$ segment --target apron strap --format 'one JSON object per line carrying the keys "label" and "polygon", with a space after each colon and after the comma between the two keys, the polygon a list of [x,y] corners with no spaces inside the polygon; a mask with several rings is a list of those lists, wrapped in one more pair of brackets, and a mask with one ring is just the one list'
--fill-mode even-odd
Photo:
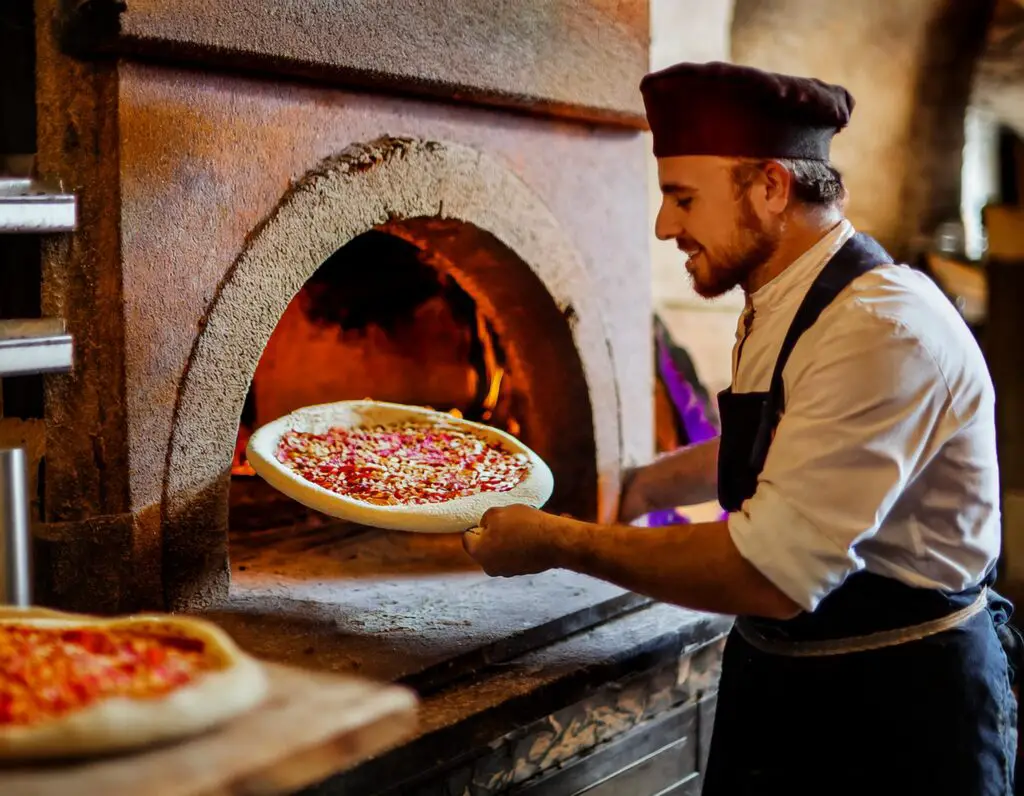
{"label": "apron strap", "polygon": [[908,627],[892,629],[855,637],[813,641],[786,641],[763,636],[742,617],[737,618],[734,625],[738,633],[752,646],[764,653],[794,657],[815,657],[841,655],[876,650],[917,641],[958,627],[988,608],[989,595],[987,587],[983,587],[973,602],[960,610],[929,621]]}
{"label": "apron strap", "polygon": [[780,348],[767,397],[763,405],[761,420],[751,455],[751,466],[760,470],[763,466],[774,430],[778,423],[785,403],[783,372],[790,356],[802,334],[814,324],[822,312],[853,280],[881,264],[891,264],[893,260],[886,250],[874,239],[862,233],[855,233],[826,264],[812,284],[797,311]]}

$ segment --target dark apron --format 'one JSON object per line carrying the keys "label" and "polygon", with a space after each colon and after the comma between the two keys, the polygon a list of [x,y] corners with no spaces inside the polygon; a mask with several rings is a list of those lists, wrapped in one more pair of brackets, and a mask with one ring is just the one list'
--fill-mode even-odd
{"label": "dark apron", "polygon": [[[704,777],[703,796],[881,794],[944,796],[1007,796],[1012,793],[1016,737],[1016,708],[1007,656],[999,640],[1013,608],[1005,599],[992,593],[987,608],[956,628],[923,639],[881,649],[816,657],[793,657],[755,649],[734,627],[725,648],[710,754]],[[852,279],[891,259],[875,240],[859,233],[844,245],[819,274],[797,312],[782,345],[768,392],[736,394],[727,389],[718,397],[722,428],[719,459],[719,499],[724,509],[735,512],[753,494],[784,404],[782,371],[799,337]],[[823,600],[815,611],[784,621],[741,616],[737,622],[776,642],[836,640],[910,626],[940,618],[971,604],[994,577],[993,571],[980,586],[956,594],[914,588],[870,572],[857,572]]]}

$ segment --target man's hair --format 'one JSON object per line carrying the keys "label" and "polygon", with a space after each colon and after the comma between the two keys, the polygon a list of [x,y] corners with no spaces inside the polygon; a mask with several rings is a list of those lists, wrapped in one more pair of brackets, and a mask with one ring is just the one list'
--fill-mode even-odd
{"label": "man's hair", "polygon": [[821,208],[836,206],[840,204],[845,195],[846,191],[840,172],[829,162],[806,159],[766,159],[764,160],[745,160],[733,165],[732,174],[737,193],[742,194],[754,181],[767,164],[774,161],[780,164],[791,174],[793,195],[800,203]]}

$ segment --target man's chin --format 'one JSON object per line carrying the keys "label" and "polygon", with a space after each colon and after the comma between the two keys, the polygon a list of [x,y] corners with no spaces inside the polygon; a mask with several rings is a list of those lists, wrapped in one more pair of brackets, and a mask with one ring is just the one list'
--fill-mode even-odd
{"label": "man's chin", "polygon": [[713,283],[702,280],[691,273],[691,283],[695,293],[701,297],[709,300],[721,297],[734,288],[734,284],[725,285],[720,283]]}

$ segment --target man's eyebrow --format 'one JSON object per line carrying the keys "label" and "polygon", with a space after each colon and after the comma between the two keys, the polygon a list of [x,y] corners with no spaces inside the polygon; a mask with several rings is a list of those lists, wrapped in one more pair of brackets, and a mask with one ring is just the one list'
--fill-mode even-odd
{"label": "man's eyebrow", "polygon": [[697,192],[695,188],[681,183],[673,183],[662,183],[660,187],[662,192],[666,194],[675,195],[695,194]]}

